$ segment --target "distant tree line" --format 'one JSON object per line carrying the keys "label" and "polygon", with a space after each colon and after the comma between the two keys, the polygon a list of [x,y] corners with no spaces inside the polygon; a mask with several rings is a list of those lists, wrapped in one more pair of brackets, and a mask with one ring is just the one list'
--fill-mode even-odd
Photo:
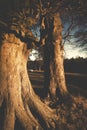
{"label": "distant tree line", "polygon": [[72,59],[74,58],[70,59],[65,59],[64,65],[65,71],[66,72],[80,73],[87,73],[87,68],[86,70],[87,66],[87,57],[86,59],[80,58]]}
{"label": "distant tree line", "polygon": [[27,66],[29,71],[30,70],[44,70],[43,61],[44,60],[37,60],[33,61],[28,61]]}
{"label": "distant tree line", "polygon": [[[79,73],[87,73],[87,68],[86,70],[87,64],[87,58],[85,59],[84,59],[80,57],[75,59],[74,58],[70,59],[65,59],[64,62],[64,66],[65,72]],[[28,69],[35,70],[44,70],[43,60],[36,60],[34,61],[29,61],[28,64]]]}

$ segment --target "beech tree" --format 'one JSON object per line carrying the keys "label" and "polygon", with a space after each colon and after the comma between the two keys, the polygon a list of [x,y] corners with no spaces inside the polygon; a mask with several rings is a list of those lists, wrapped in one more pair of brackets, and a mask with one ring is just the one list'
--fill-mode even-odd
{"label": "beech tree", "polygon": [[[37,40],[33,35],[29,28],[33,24],[35,24],[35,21],[36,13],[33,18],[29,12],[33,12],[27,8],[26,5],[25,1],[21,1],[23,2],[21,4],[20,1],[8,1],[8,3],[7,2],[5,7],[4,3],[7,1],[2,1],[1,5],[0,3],[1,9],[1,14],[0,12],[1,17],[0,22],[0,108],[4,102],[5,106],[4,109],[5,115],[2,127],[0,129],[5,130],[14,130],[15,122],[15,118],[17,118],[20,122],[22,124],[23,128],[27,130],[40,129],[40,130],[44,128],[44,129],[53,128],[55,127],[55,121],[57,121],[57,116],[56,116],[54,111],[41,101],[40,99],[35,93],[32,88],[32,86],[29,79],[27,71],[27,62],[30,50],[30,45],[31,47],[32,42],[37,42]],[[13,3],[13,2],[17,2],[18,3]],[[26,45],[29,44],[28,46]]]}
{"label": "beech tree", "polygon": [[[62,25],[59,14],[57,12],[56,14],[49,16],[46,17],[44,21],[45,27],[45,29],[43,33],[46,33],[45,39],[44,50],[44,66],[45,74],[46,92],[48,87],[49,91],[48,89],[49,92],[48,92],[53,100],[54,99],[56,98],[56,90],[59,86],[60,94],[61,92],[62,96],[68,95],[68,93],[66,85],[64,72],[63,61],[63,52],[64,50],[62,42]],[[41,40],[43,41],[43,37]]]}
{"label": "beech tree", "polygon": [[[44,103],[40,100],[40,99],[35,93],[30,82],[27,71],[27,62],[29,54],[31,47],[33,44],[33,42],[37,45],[42,42],[45,38],[44,50],[45,54],[44,59],[46,63],[47,64],[45,64],[48,69],[44,68],[46,69],[46,76],[48,76],[48,88],[51,96],[55,97],[56,89],[58,86],[62,95],[68,95],[67,87],[66,86],[63,65],[63,57],[62,34],[62,26],[59,13],[59,9],[63,4],[64,1],[60,2],[56,0],[54,4],[53,2],[55,1],[43,1],[25,0],[27,1],[21,0],[12,0],[14,1],[9,0],[7,1],[1,0],[0,3],[0,108],[4,103],[5,105],[4,110],[5,116],[3,121],[3,125],[1,127],[2,130],[14,130],[15,122],[15,117],[19,120],[25,130],[32,130],[34,129],[38,130],[45,129],[57,129],[58,118],[55,114],[55,111],[50,108]],[[32,25],[37,23],[38,21],[38,16],[40,19],[40,24],[43,29],[42,29],[40,42],[38,42],[37,38],[34,36],[31,30]],[[56,7],[54,6],[57,5]]]}
{"label": "beech tree", "polygon": [[[40,4],[41,12],[41,41],[44,47],[44,60],[45,86],[44,92],[46,96],[52,99],[57,99],[55,98],[60,97],[64,99],[66,98],[66,99],[71,97],[67,89],[64,72],[64,68],[63,63],[64,57],[63,52],[64,54],[64,45],[62,41],[63,38],[65,43],[66,40],[70,41],[69,40],[71,37],[75,38],[77,33],[77,37],[81,37],[83,36],[79,35],[79,30],[72,35],[72,34],[69,33],[77,26],[79,26],[80,29],[82,25],[84,22],[84,26],[87,23],[83,20],[81,23],[79,18],[79,21],[77,17],[77,16],[81,18],[82,17],[86,16],[86,6],[84,5],[85,1],[83,2],[79,1],[81,0],[73,1],[66,1],[62,0],[61,2],[57,1],[44,1],[42,0]],[[61,17],[63,14],[63,20],[66,21],[70,16],[70,20],[71,22],[64,36],[65,37],[62,37],[63,23],[62,25]],[[85,33],[81,32],[86,35],[86,30]],[[86,39],[85,37],[85,39],[84,42]],[[81,45],[80,43],[79,45]],[[85,18],[86,20],[86,17]]]}

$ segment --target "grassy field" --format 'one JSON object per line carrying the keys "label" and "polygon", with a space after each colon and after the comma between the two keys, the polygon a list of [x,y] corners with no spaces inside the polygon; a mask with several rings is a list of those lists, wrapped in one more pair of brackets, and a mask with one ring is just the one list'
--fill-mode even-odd
{"label": "grassy field", "polygon": [[[67,86],[69,91],[72,93],[74,93],[76,95],[82,95],[86,97],[87,97],[87,75],[86,74],[74,73],[68,73],[66,72],[65,74]],[[32,71],[28,71],[29,75],[30,75],[30,79],[33,86],[33,88],[38,89],[42,89],[44,86],[44,72],[34,71],[30,72]]]}

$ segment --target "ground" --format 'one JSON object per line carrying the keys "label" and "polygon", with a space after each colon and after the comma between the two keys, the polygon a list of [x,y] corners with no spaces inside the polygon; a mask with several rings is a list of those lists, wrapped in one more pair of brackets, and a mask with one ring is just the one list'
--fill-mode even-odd
{"label": "ground", "polygon": [[[87,81],[87,75],[82,74],[70,73],[66,73],[66,78],[68,86],[69,91],[73,94],[72,95],[73,101],[70,101],[70,99],[67,99],[67,100],[56,103],[50,102],[49,106],[56,110],[56,112],[59,118],[58,125],[58,129],[61,130],[87,130],[87,87],[86,89]],[[42,91],[41,87],[42,88],[44,84],[43,72],[39,72],[35,71],[33,72],[29,72],[31,81],[35,90],[37,93],[38,94],[43,97],[42,95]],[[71,80],[73,79],[74,81]],[[83,87],[82,85],[83,83]]]}
{"label": "ground", "polygon": [[[74,74],[70,73],[66,73],[66,80],[68,85],[68,89],[72,96],[72,99],[74,100],[68,99],[63,100],[59,100],[56,102],[46,102],[44,103],[48,103],[49,106],[56,111],[56,113],[58,116],[58,120],[56,128],[58,128],[55,130],[87,130],[87,90],[86,86],[87,82],[87,75]],[[36,71],[32,72],[29,71],[30,79],[32,83],[32,85],[36,93],[40,96],[42,101],[44,102],[43,97],[43,91],[44,81],[43,74],[42,70],[41,72]],[[15,130],[24,130],[24,128],[23,128],[18,120],[19,119],[16,119],[15,128]],[[5,107],[3,103],[2,108],[0,112],[0,114],[3,118],[3,107]],[[0,117],[0,124],[4,124],[3,123]],[[51,129],[49,130],[53,130],[55,129]],[[43,129],[46,130],[48,129]],[[73,82],[72,80],[73,78]],[[82,85],[83,83],[83,87]]]}
{"label": "ground", "polygon": [[59,130],[87,130],[87,99],[84,98],[80,96],[81,97],[72,97],[74,98],[74,102],[70,105],[70,102],[69,104],[67,100],[67,103],[62,103],[58,105],[56,109],[59,116]]}
{"label": "ground", "polygon": [[[72,73],[68,72],[67,74],[67,72],[65,73],[67,86],[70,93],[76,96],[79,96],[80,95],[87,98],[87,74],[76,73]],[[43,71],[36,71],[38,70],[34,71],[32,69],[32,72],[28,70],[30,77],[31,82],[33,87],[39,95],[42,96],[42,90],[44,86],[44,80]],[[41,92],[41,95],[40,94]]]}

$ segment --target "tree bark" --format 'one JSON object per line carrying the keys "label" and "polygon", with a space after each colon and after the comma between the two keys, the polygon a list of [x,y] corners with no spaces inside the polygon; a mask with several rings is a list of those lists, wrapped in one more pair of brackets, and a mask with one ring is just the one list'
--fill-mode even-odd
{"label": "tree bark", "polygon": [[[64,96],[68,95],[68,92],[65,79],[64,68],[63,62],[64,60],[63,53],[64,49],[63,51],[62,38],[62,25],[61,20],[59,14],[55,14],[55,15],[50,17],[50,16],[45,18],[44,22],[45,26],[45,30],[43,35],[41,36],[45,35],[44,38],[45,38],[44,53],[44,62],[45,84],[46,82],[45,88],[45,92],[49,94],[47,95],[50,95],[51,99],[55,99],[58,91],[56,90],[59,90],[59,95],[63,97]],[[43,41],[43,36],[42,39]],[[48,86],[48,90],[47,88]]]}
{"label": "tree bark", "polygon": [[[57,119],[56,115],[55,117],[55,112],[40,100],[40,98],[35,94],[33,90],[28,76],[27,69],[27,63],[29,52],[27,48],[27,45],[19,39],[13,34],[4,34],[0,47],[0,108],[3,102],[5,102],[6,108],[4,108],[5,110],[5,117],[4,122],[2,128],[2,130],[14,130],[15,120],[16,116],[25,130],[40,130],[44,129],[53,128],[55,127],[54,123]],[[44,126],[43,124],[44,121]]]}

